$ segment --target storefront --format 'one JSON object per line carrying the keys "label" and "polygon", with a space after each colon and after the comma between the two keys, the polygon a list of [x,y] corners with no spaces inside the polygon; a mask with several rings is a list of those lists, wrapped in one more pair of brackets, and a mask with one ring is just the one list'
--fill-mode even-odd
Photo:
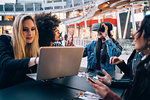
{"label": "storefront", "polygon": [[[91,26],[95,23],[96,23],[100,22],[98,21],[98,17],[94,17],[90,19],[89,19],[86,21],[87,27],[86,29],[85,25],[85,21],[83,21],[79,23],[76,24],[76,32],[75,29],[75,24],[72,24],[68,26],[68,31],[73,30],[74,30],[75,34],[74,37],[84,39],[96,39],[97,37],[97,32],[95,32],[91,30]],[[104,22],[109,22],[113,24],[113,29],[112,34],[116,37],[117,37],[116,33],[117,29],[116,31],[117,27],[116,29],[117,23],[116,16],[112,16],[111,14],[111,16],[109,15],[105,16],[107,15],[104,15],[100,17],[100,21],[101,23]]]}
{"label": "storefront", "polygon": [[9,33],[10,35],[12,33],[13,29],[12,24],[13,26],[14,16],[0,16],[0,34],[4,34],[6,29]]}

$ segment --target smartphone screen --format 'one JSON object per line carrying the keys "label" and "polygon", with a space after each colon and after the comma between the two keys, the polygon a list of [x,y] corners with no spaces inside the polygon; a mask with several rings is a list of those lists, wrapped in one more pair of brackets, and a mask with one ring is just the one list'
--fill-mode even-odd
{"label": "smartphone screen", "polygon": [[93,83],[95,84],[95,81],[89,77],[87,79]]}

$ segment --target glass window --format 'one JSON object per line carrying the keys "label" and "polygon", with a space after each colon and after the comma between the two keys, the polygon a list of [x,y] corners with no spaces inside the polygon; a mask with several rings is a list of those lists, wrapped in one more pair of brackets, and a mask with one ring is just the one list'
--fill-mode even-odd
{"label": "glass window", "polygon": [[5,5],[5,11],[14,11],[14,9],[13,4],[8,4],[10,3],[6,4]]}
{"label": "glass window", "polygon": [[17,4],[16,6],[15,4],[15,10],[18,11],[24,11],[23,5],[21,5]]}
{"label": "glass window", "polygon": [[33,4],[26,4],[25,7],[26,11],[33,11]]}
{"label": "glass window", "polygon": [[3,5],[0,5],[0,11],[3,11]]}
{"label": "glass window", "polygon": [[62,0],[54,0],[54,2],[62,2]]}

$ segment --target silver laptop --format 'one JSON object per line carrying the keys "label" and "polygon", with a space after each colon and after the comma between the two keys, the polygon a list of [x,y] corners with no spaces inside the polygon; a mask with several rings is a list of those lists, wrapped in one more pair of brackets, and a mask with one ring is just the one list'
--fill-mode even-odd
{"label": "silver laptop", "polygon": [[27,76],[36,80],[41,80],[50,79],[58,77],[62,77],[67,76],[77,75],[79,70],[83,54],[84,48],[82,47],[41,47],[40,50],[39,63],[37,67],[37,73],[31,74],[27,74]]}

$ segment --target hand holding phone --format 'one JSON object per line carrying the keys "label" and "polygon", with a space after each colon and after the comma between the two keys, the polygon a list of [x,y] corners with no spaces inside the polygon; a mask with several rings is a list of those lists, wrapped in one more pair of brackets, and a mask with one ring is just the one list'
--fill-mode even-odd
{"label": "hand holding phone", "polygon": [[87,76],[85,77],[91,82],[95,84],[95,81],[89,77]]}
{"label": "hand holding phone", "polygon": [[91,82],[95,84],[96,84],[94,80],[89,77],[87,79]]}

